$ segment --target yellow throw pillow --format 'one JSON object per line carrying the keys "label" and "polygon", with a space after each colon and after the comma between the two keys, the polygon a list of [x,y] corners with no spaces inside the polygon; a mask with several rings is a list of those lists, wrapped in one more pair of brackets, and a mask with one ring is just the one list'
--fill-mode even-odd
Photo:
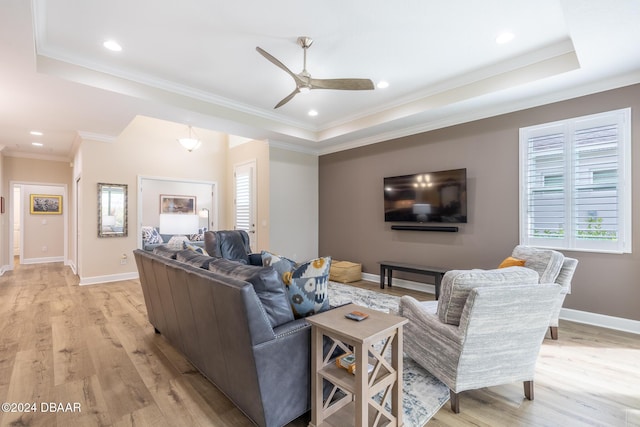
{"label": "yellow throw pillow", "polygon": [[503,268],[515,266],[520,266],[524,267],[525,265],[525,260],[520,259],[516,258],[510,256],[510,257],[505,258],[498,267],[499,268]]}

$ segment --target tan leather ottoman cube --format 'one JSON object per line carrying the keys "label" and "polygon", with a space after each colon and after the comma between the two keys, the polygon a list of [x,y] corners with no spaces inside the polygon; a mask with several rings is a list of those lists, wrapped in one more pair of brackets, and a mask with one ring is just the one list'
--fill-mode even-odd
{"label": "tan leather ottoman cube", "polygon": [[359,281],[362,279],[362,269],[361,264],[344,261],[333,261],[331,265],[330,274],[330,280],[333,281],[344,283]]}

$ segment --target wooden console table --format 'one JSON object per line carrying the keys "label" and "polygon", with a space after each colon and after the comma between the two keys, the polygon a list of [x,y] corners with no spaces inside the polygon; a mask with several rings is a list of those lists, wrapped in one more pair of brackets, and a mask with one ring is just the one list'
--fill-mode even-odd
{"label": "wooden console table", "polygon": [[387,278],[387,284],[391,289],[392,285],[392,271],[394,270],[420,274],[429,275],[434,277],[435,295],[435,299],[438,300],[439,298],[441,282],[443,276],[448,270],[442,268],[425,266],[413,264],[391,261],[380,261],[380,288],[384,290],[385,284],[385,275]]}
{"label": "wooden console table", "polygon": [[[348,304],[307,318],[312,327],[312,416],[309,427],[354,425],[360,427],[375,425],[402,426],[402,361],[403,325],[409,321],[404,318],[352,304]],[[351,346],[356,357],[356,368],[355,375],[335,365],[335,359],[331,358],[336,348],[341,348],[346,352],[353,351],[347,346]],[[346,318],[345,314],[355,310],[369,314],[369,318],[358,322]],[[323,339],[324,335],[333,340],[333,345],[325,357],[323,354]],[[325,401],[323,394],[323,380],[329,381],[334,387]],[[385,409],[385,400],[390,399],[391,411]],[[390,348],[391,362],[386,359],[386,354]],[[369,364],[373,367],[370,374],[368,368]]]}

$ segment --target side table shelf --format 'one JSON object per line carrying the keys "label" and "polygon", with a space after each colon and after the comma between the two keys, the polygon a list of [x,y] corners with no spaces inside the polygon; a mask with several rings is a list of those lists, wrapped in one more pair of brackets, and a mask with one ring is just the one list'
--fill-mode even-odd
{"label": "side table shelf", "polygon": [[[312,417],[309,427],[354,425],[359,427],[371,425],[382,426],[402,426],[402,326],[408,321],[401,317],[387,314],[366,308],[350,304],[307,318],[312,327]],[[356,370],[354,375],[336,365],[335,360],[331,356],[337,347],[345,351],[353,351],[356,357]],[[355,310],[362,311],[369,314],[369,318],[359,322],[344,318],[345,314]],[[326,357],[322,355],[325,335],[333,341],[333,345]],[[334,386],[326,400],[323,395],[323,380],[328,381]],[[367,367],[368,363],[374,367],[369,374]]]}

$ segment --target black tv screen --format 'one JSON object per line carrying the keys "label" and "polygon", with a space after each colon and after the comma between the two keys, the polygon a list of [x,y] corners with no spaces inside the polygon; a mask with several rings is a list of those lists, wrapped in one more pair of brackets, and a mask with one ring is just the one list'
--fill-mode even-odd
{"label": "black tv screen", "polygon": [[384,201],[385,221],[390,222],[445,223],[467,223],[466,169],[449,170],[384,178]]}

